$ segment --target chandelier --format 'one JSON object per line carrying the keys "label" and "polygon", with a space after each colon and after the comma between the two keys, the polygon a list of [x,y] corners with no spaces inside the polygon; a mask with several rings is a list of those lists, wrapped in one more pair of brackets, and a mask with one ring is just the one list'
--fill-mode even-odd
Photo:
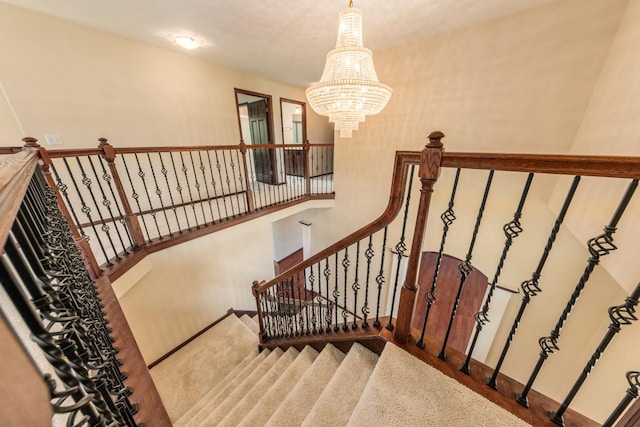
{"label": "chandelier", "polygon": [[357,130],[359,123],[365,121],[365,116],[379,113],[386,105],[390,98],[392,90],[389,86],[379,82],[372,59],[372,51],[364,47],[362,32],[362,14],[360,9],[354,8],[351,0],[348,7],[340,13],[338,37],[335,48],[327,54],[325,66],[320,82],[311,85],[306,91],[307,98],[313,110],[318,114],[328,116],[330,122],[334,123],[335,130],[339,130],[341,138],[351,138],[353,130]]}

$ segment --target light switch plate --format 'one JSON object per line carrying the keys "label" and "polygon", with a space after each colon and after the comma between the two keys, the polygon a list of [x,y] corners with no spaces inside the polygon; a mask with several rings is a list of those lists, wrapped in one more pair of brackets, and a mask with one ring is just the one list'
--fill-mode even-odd
{"label": "light switch plate", "polygon": [[45,141],[46,141],[48,145],[62,145],[62,141],[59,135],[53,134],[45,134]]}

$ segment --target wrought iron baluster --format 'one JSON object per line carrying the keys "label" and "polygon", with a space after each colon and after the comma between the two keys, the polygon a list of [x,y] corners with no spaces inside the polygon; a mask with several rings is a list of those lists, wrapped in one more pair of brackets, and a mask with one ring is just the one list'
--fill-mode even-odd
{"label": "wrought iron baluster", "polygon": [[[195,220],[196,229],[201,229],[198,221],[196,209],[190,184],[188,174],[188,169],[185,164],[184,159],[183,153],[179,152],[180,157],[182,165],[181,169],[184,174],[186,184],[189,195],[189,201],[192,208]],[[205,224],[206,226],[206,221]]]}
{"label": "wrought iron baluster", "polygon": [[259,299],[262,311],[263,325],[264,329],[263,334],[263,340],[267,340],[267,339],[272,337],[269,314],[266,301],[266,292],[262,291],[259,295]]}
{"label": "wrought iron baluster", "polygon": [[359,277],[359,271],[360,249],[360,241],[358,241],[356,245],[356,255],[355,276],[354,281],[352,285],[352,289],[354,293],[353,314],[353,319],[352,328],[354,331],[357,327],[357,316],[358,308],[357,304],[358,292],[360,290]]}
{"label": "wrought iron baluster", "polygon": [[336,252],[334,260],[335,262],[334,271],[335,269],[335,278],[333,294],[334,299],[335,315],[335,321],[334,332],[338,332],[339,328],[338,323],[339,323],[338,316],[339,299],[340,295],[339,290],[339,285],[338,253],[340,252]]}
{"label": "wrought iron baluster", "polygon": [[[162,192],[159,187],[155,172],[151,158],[149,153],[147,153],[147,158],[148,162],[152,175],[153,180],[155,185],[155,193],[159,200],[160,204],[160,208],[164,216],[168,231],[170,237],[173,237],[173,233],[171,229],[163,199],[162,198]],[[163,238],[160,232],[160,239]]]}
{"label": "wrought iron baluster", "polygon": [[369,236],[367,247],[365,251],[365,256],[367,260],[365,290],[365,299],[364,304],[361,311],[363,315],[362,329],[367,329],[369,326],[367,321],[368,315],[370,311],[368,304],[369,296],[369,289],[370,279],[371,265],[372,259],[375,254],[373,248],[373,234]]}
{"label": "wrought iron baluster", "polygon": [[630,387],[627,390],[625,397],[621,401],[603,424],[602,427],[612,427],[632,401],[638,397],[640,389],[640,371],[630,371],[625,374]]}
{"label": "wrought iron baluster", "polygon": [[88,219],[89,223],[93,230],[96,237],[101,250],[104,256],[106,261],[106,265],[110,266],[113,265],[110,261],[103,244],[100,238],[94,223],[91,216],[91,209],[85,202],[69,165],[66,158],[63,158],[63,161],[66,167],[68,173],[71,178],[72,183],[80,200],[81,204],[81,212],[83,212]]}
{"label": "wrought iron baluster", "polygon": [[193,174],[194,178],[194,187],[196,188],[198,195],[198,202],[201,208],[203,217],[203,225],[206,226],[207,224],[205,211],[200,188],[202,187],[199,182],[193,157],[192,151],[189,151],[189,155],[192,167]]}
{"label": "wrought iron baluster", "polygon": [[415,170],[415,165],[412,165],[409,173],[409,182],[406,188],[406,195],[405,206],[402,229],[400,240],[395,247],[397,254],[396,273],[394,281],[392,298],[388,324],[386,327],[389,331],[393,331],[394,327],[392,323],[394,309],[400,273],[400,270],[402,259],[407,248],[405,241],[406,236],[405,236],[409,210],[411,195],[412,184]]}
{"label": "wrought iron baluster", "polygon": [[300,276],[299,271],[296,275],[296,284],[298,299],[298,303],[299,307],[298,312],[299,312],[298,316],[300,335],[306,335],[304,324],[306,310],[304,310],[304,301],[302,295],[302,289],[300,281]]}
{"label": "wrought iron baluster", "polygon": [[348,255],[348,248],[349,247],[345,248],[344,257],[342,261],[342,265],[344,270],[344,288],[343,303],[342,312],[343,324],[342,328],[345,332],[348,330],[347,321],[348,314],[347,307],[347,290],[348,270],[350,263]]}
{"label": "wrought iron baluster", "polygon": [[[310,325],[309,314],[308,305],[309,307],[308,297],[308,293],[306,283],[306,279],[304,271],[303,272],[303,277],[304,299],[304,307],[306,322],[306,329],[305,333],[306,335],[310,335],[311,331]],[[300,281],[300,272],[298,272],[298,281]]]}
{"label": "wrought iron baluster", "polygon": [[523,296],[521,304],[506,341],[501,353],[499,360],[488,383],[490,387],[497,389],[497,378],[501,368],[525,311],[532,298],[542,291],[539,282],[544,267],[552,248],[565,216],[572,201],[580,181],[580,177],[575,175],[571,186],[566,196],[562,207],[555,221],[540,259],[537,267],[530,278],[522,283]]}
{"label": "wrought iron baluster", "polygon": [[172,152],[169,152],[169,156],[171,160],[173,170],[177,185],[176,190],[179,194],[181,202],[183,208],[188,231],[191,231],[191,228],[188,216],[187,208],[186,207],[187,203],[185,203],[184,197],[182,193],[183,188],[180,183],[179,176],[178,178],[177,170]]}
{"label": "wrought iron baluster", "polygon": [[135,187],[130,175],[128,166],[126,160],[124,156],[122,156],[123,163],[125,167],[125,171],[133,192],[131,196],[136,202],[138,208],[138,212],[142,221],[144,230],[147,235],[147,242],[152,244],[152,242],[144,216],[142,212],[141,206],[139,200],[139,195],[135,189]]}
{"label": "wrought iron baluster", "polygon": [[294,282],[293,277],[287,278],[287,283],[291,297],[290,306],[292,321],[293,322],[292,329],[292,336],[299,336],[300,334],[299,330],[299,326],[297,317],[299,313],[298,307],[296,307],[296,298]]}
{"label": "wrought iron baluster", "polygon": [[[245,185],[245,181],[242,175],[242,162],[240,161],[240,157],[239,150],[234,150],[236,161],[235,163],[238,167],[238,176],[236,182],[236,190],[239,198],[239,193],[246,193]],[[245,208],[245,212],[249,212],[249,208],[246,197],[242,197],[243,203]],[[237,186],[238,182],[240,185],[240,191],[237,190]]]}
{"label": "wrought iron baluster", "polygon": [[324,272],[323,270],[324,278],[324,282],[326,286],[326,294],[325,292],[327,303],[327,308],[326,312],[324,319],[327,324],[325,331],[327,333],[331,332],[331,316],[333,312],[333,308],[331,302],[329,298],[329,279],[331,276],[331,271],[329,268],[329,259],[328,257],[324,259]]}
{"label": "wrought iron baluster", "polygon": [[176,220],[176,224],[178,228],[178,234],[182,234],[182,231],[177,213],[177,208],[175,204],[171,190],[171,187],[169,183],[168,176],[168,171],[165,166],[161,151],[158,154],[161,164],[161,172],[164,177],[170,200],[172,209]]}
{"label": "wrought iron baluster", "polygon": [[322,289],[321,262],[322,261],[318,261],[317,265],[318,283],[318,294],[316,298],[318,305],[318,320],[319,324],[318,333],[324,333],[323,322],[324,318],[323,314],[322,305],[323,302]]}
{"label": "wrought iron baluster", "polygon": [[[128,227],[126,223],[125,216],[122,212],[121,208],[112,185],[112,179],[111,175],[107,171],[102,156],[98,157],[100,163],[103,174],[102,175],[103,180],[106,182],[115,204],[118,215],[121,225],[124,229],[131,246],[131,248],[136,248],[132,238]],[[128,255],[129,253],[127,250],[126,245],[123,244],[124,253]],[[115,219],[112,214],[114,221],[115,224]]]}
{"label": "wrought iron baluster", "polygon": [[[211,159],[208,149],[206,152],[211,178],[211,182],[215,199],[216,199],[216,206],[218,214],[219,222],[223,219],[221,212],[217,190],[217,186],[215,180],[214,173],[211,161]],[[223,201],[223,205],[224,203],[224,197],[222,197]],[[225,210],[226,208],[226,203],[225,205]]]}
{"label": "wrought iron baluster", "polygon": [[557,425],[564,426],[563,415],[586,380],[591,371],[595,366],[613,339],[621,330],[623,326],[629,325],[639,319],[635,313],[640,297],[640,283],[638,283],[635,289],[622,305],[613,306],[608,309],[608,313],[611,320],[608,330],[605,334],[581,373],[557,411],[551,416],[551,421]]}
{"label": "wrought iron baluster", "polygon": [[517,208],[515,212],[512,220],[503,227],[506,238],[502,253],[500,258],[484,304],[481,311],[475,314],[476,324],[476,329],[467,356],[463,365],[460,370],[466,374],[470,374],[469,364],[479,336],[483,326],[489,321],[488,313],[493,294],[495,290],[502,270],[513,242],[523,230],[520,221],[523,209],[534,175],[533,173],[529,173]]}
{"label": "wrought iron baluster", "polygon": [[212,206],[211,195],[210,195],[205,171],[206,169],[203,160],[201,151],[198,151],[198,155],[200,163],[199,168],[201,172],[205,188],[205,191],[207,196],[207,200],[209,205],[211,217],[211,223],[215,225],[215,218]]}
{"label": "wrought iron baluster", "polygon": [[309,266],[309,273],[308,280],[311,287],[310,291],[311,307],[311,313],[312,333],[315,334],[317,333],[317,324],[316,326],[317,319],[315,305],[315,298],[314,294],[315,292],[314,288],[315,280],[313,265]]}
{"label": "wrought iron baluster", "polygon": [[471,261],[476,240],[483,216],[484,211],[491,186],[494,173],[492,169],[488,176],[482,200],[478,212],[471,240],[465,260],[459,264],[458,268],[461,274],[461,278],[456,297],[455,298],[448,326],[444,341],[438,357],[442,360],[446,360],[446,347],[456,315],[460,301],[462,292],[467,278],[472,271]]}
{"label": "wrought iron baluster", "polygon": [[590,255],[583,273],[562,313],[550,335],[539,339],[539,345],[541,349],[539,358],[521,394],[517,397],[517,401],[523,406],[528,407],[527,397],[540,371],[549,355],[559,350],[558,341],[561,331],[596,265],[598,265],[601,257],[605,256],[618,248],[613,242],[613,235],[616,230],[617,225],[630,201],[638,185],[638,180],[634,178],[629,185],[609,224],[605,226],[603,233],[591,239],[587,243]]}
{"label": "wrought iron baluster", "polygon": [[[233,204],[233,197],[234,193],[231,187],[231,180],[229,176],[225,150],[222,150],[223,163],[225,171],[225,180],[227,184],[228,192],[230,196],[230,203],[232,212],[232,216],[235,217],[236,215],[236,211]],[[239,199],[236,191],[235,193],[237,206],[238,206],[238,214],[239,212]],[[235,176],[234,178],[234,184],[235,182]]]}
{"label": "wrought iron baluster", "polygon": [[427,305],[420,338],[416,344],[419,347],[423,349],[425,348],[424,338],[430,312],[437,298],[436,293],[437,284],[447,235],[450,227],[456,219],[454,210],[455,198],[461,169],[459,167],[456,171],[450,198],[447,209],[440,217],[443,224],[443,231],[435,267],[434,270],[434,275],[430,290],[424,294]]}
{"label": "wrought iron baluster", "polygon": [[150,214],[155,224],[158,234],[159,240],[163,240],[162,234],[160,231],[158,222],[156,217],[157,213],[152,204],[149,193],[145,178],[147,174],[142,170],[140,161],[137,153],[133,153],[135,158],[138,166],[138,176],[141,178],[145,192],[149,205],[150,210]]}
{"label": "wrought iron baluster", "polygon": [[[228,219],[230,217],[228,212],[227,205],[227,199],[228,193],[225,192],[222,175],[221,176],[221,171],[222,167],[220,163],[218,154],[218,150],[214,151],[216,159],[216,167],[218,171],[220,185],[221,193],[223,197],[224,206],[225,212],[225,219]],[[233,206],[232,199],[229,199],[232,210],[232,216],[233,214]],[[227,177],[227,184],[229,184],[229,181]],[[225,172],[226,170],[226,164],[225,166]]]}
{"label": "wrought iron baluster", "polygon": [[382,288],[385,282],[384,273],[384,262],[386,250],[386,244],[387,238],[388,226],[385,226],[383,236],[383,242],[381,251],[381,255],[380,266],[379,271],[375,279],[377,286],[376,312],[376,316],[373,325],[374,327],[379,328],[381,325],[379,318],[380,309],[381,295]]}
{"label": "wrought iron baluster", "polygon": [[79,220],[71,202],[69,198],[68,191],[68,186],[62,182],[62,181],[52,161],[50,166],[56,181],[56,186],[58,190],[63,196],[70,211],[74,220],[76,228],[82,238],[88,241],[88,237],[82,228]]}

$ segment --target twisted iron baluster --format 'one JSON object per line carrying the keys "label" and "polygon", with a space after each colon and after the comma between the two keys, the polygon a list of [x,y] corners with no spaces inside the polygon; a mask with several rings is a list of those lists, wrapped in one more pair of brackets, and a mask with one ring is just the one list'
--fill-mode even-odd
{"label": "twisted iron baluster", "polygon": [[415,165],[411,165],[409,182],[406,191],[407,195],[405,203],[405,208],[402,229],[400,240],[395,247],[397,254],[396,273],[394,281],[392,298],[388,324],[385,326],[389,331],[393,331],[394,327],[392,323],[396,297],[397,289],[399,281],[401,263],[405,252],[407,248],[405,241],[405,236],[409,210],[411,195],[412,183],[413,181]]}
{"label": "twisted iron baluster", "polygon": [[609,224],[605,226],[603,233],[593,238],[588,241],[588,249],[591,255],[587,262],[585,269],[568,302],[550,335],[539,339],[539,344],[541,351],[539,358],[522,393],[517,397],[517,401],[523,406],[528,407],[527,396],[531,389],[544,363],[550,355],[559,350],[558,341],[561,331],[596,265],[600,262],[600,258],[607,255],[618,248],[613,242],[613,235],[616,230],[617,225],[632,197],[638,185],[638,180],[634,179],[629,185]]}
{"label": "twisted iron baluster", "polygon": [[177,208],[174,201],[169,182],[168,177],[168,171],[165,166],[161,151],[158,154],[161,164],[161,172],[164,177],[166,185],[168,191],[171,204],[172,210],[173,211],[178,229],[178,234],[182,234],[182,230],[180,226],[180,222],[177,213]]}
{"label": "twisted iron baluster", "polygon": [[625,397],[620,402],[611,414],[603,424],[602,427],[612,427],[614,423],[622,414],[631,402],[638,397],[640,389],[640,371],[630,371],[625,374],[630,387],[627,391]]}
{"label": "twisted iron baluster", "polygon": [[[121,244],[123,249],[123,254],[128,254],[126,247],[120,232],[117,226],[116,220],[111,209],[111,201],[107,197],[99,178],[91,156],[87,156],[88,160],[99,189],[102,195],[102,204],[107,210],[112,222],[113,222],[116,233]],[[116,259],[121,260],[121,259],[112,242],[112,246],[114,250]],[[110,177],[105,170],[105,175],[102,177],[106,176],[105,180],[109,183]],[[105,227],[104,220],[103,221],[103,227]],[[111,240],[110,236],[109,238],[110,242]],[[95,197],[94,200],[95,203]]]}
{"label": "twisted iron baluster", "polygon": [[135,189],[133,181],[131,177],[127,163],[124,156],[122,156],[122,160],[125,167],[125,171],[133,192],[131,196],[136,202],[138,208],[138,212],[142,221],[144,230],[147,235],[147,241],[150,245],[152,242],[147,226],[146,221],[142,212],[141,206],[139,200],[139,195]]}
{"label": "twisted iron baluster", "polygon": [[[206,152],[211,178],[211,182],[215,199],[216,199],[216,204],[218,215],[219,220],[223,219],[220,208],[219,204],[219,200],[217,190],[217,186],[215,180],[213,169],[210,156],[208,149]],[[213,222],[215,223],[215,219]],[[223,202],[224,204],[224,199]]]}
{"label": "twisted iron baluster", "polygon": [[370,278],[371,261],[374,256],[373,243],[373,235],[370,235],[369,238],[367,248],[365,251],[365,256],[367,260],[366,276],[365,293],[365,299],[364,304],[361,311],[363,315],[362,329],[367,329],[369,326],[367,320],[368,315],[370,311],[368,305],[368,298]]}
{"label": "twisted iron baluster", "polygon": [[473,251],[485,208],[489,192],[491,187],[494,171],[491,170],[488,176],[482,200],[478,212],[468,251],[465,260],[459,264],[458,268],[461,274],[461,278],[456,297],[455,298],[448,326],[444,341],[438,357],[442,360],[446,360],[446,347],[456,315],[464,285],[469,275],[473,269],[471,262]]}
{"label": "twisted iron baluster", "polygon": [[198,195],[198,202],[200,205],[202,211],[203,217],[203,221],[205,227],[207,224],[205,211],[204,206],[202,200],[201,189],[200,191],[201,186],[198,179],[198,174],[196,173],[196,169],[193,157],[192,151],[189,151],[189,155],[191,162],[194,179],[194,187],[196,188]]}
{"label": "twisted iron baluster", "polygon": [[356,245],[356,257],[355,276],[354,281],[352,285],[352,289],[354,293],[353,315],[353,319],[352,328],[354,331],[357,327],[357,302],[358,292],[360,288],[359,279],[358,280],[359,270],[360,248],[360,241],[358,241]]}
{"label": "twisted iron baluster", "polygon": [[[197,214],[194,201],[193,200],[193,196],[189,180],[188,173],[188,169],[185,164],[184,159],[182,152],[179,152],[180,157],[182,165],[181,169],[184,174],[185,180],[189,195],[189,201],[192,208],[195,220],[196,225],[196,229],[201,229],[198,221]],[[199,192],[199,187],[198,190]],[[206,226],[206,221],[205,224]]]}
{"label": "twisted iron baluster", "polygon": [[347,286],[348,270],[350,263],[348,256],[348,248],[345,248],[345,252],[344,257],[342,261],[342,265],[344,270],[344,289],[343,304],[342,311],[343,325],[342,330],[347,331],[348,330],[347,321],[348,314],[347,309]]}
{"label": "twisted iron baluster", "polygon": [[377,291],[376,310],[376,315],[375,320],[373,324],[374,327],[378,328],[380,327],[379,314],[380,310],[381,294],[382,288],[385,282],[384,273],[384,262],[386,250],[386,246],[388,226],[385,226],[383,236],[383,242],[381,251],[381,255],[380,268],[375,280],[377,284],[378,292]]}
{"label": "twisted iron baluster", "polygon": [[460,168],[457,168],[455,177],[448,206],[448,208],[440,217],[444,225],[440,246],[434,271],[434,275],[430,290],[425,293],[424,297],[427,303],[427,307],[424,319],[420,338],[416,344],[420,348],[425,349],[424,339],[427,324],[431,309],[436,300],[436,290],[446,238],[450,227],[452,225],[456,218],[454,211],[454,201],[460,174]]}
{"label": "twisted iron baluster", "polygon": [[580,181],[580,176],[575,176],[573,180],[562,207],[556,219],[537,267],[529,280],[524,281],[521,285],[523,292],[523,296],[521,304],[502,351],[498,362],[488,383],[489,386],[497,390],[497,378],[501,368],[525,311],[531,299],[541,292],[539,280],[547,259],[550,253],[562,223],[574,196]]}
{"label": "twisted iron baluster", "polygon": [[[98,158],[101,166],[102,172],[102,178],[107,184],[115,204],[120,220],[121,225],[124,229],[127,237],[130,243],[131,247],[135,249],[135,245],[130,234],[128,227],[126,223],[125,216],[122,212],[120,205],[118,202],[118,196],[117,198],[111,182],[112,178],[111,176],[107,171],[103,159],[100,155]],[[124,253],[128,255],[129,253],[126,248],[126,245],[123,244]],[[115,218],[114,221],[115,224]]]}
{"label": "twisted iron baluster", "polygon": [[[148,162],[152,175],[155,187],[155,191],[154,192],[158,198],[160,203],[160,209],[161,209],[165,219],[170,237],[174,236],[173,235],[168,218],[165,207],[164,202],[162,198],[162,192],[159,187],[152,161],[149,153],[147,153],[147,158]],[[162,239],[161,235],[159,239]]]}
{"label": "twisted iron baluster", "polygon": [[147,174],[142,170],[138,155],[135,152],[134,154],[138,167],[138,176],[141,178],[147,199],[149,203],[150,213],[156,226],[157,231],[159,240],[163,240],[162,233],[160,232],[159,225],[157,219],[157,213],[152,204],[149,193],[145,178]]}
{"label": "twisted iron baluster", "polygon": [[503,230],[505,234],[506,238],[502,253],[500,258],[484,304],[481,311],[475,314],[476,328],[469,351],[462,367],[461,371],[467,374],[470,374],[469,364],[479,336],[482,329],[485,324],[490,321],[488,314],[491,301],[503,267],[513,242],[523,230],[520,221],[523,209],[534,175],[533,173],[529,173],[517,208],[514,214],[512,221],[504,225]]}
{"label": "twisted iron baluster", "polygon": [[328,256],[325,260],[325,267],[323,271],[323,274],[325,278],[326,290],[327,309],[325,315],[326,327],[325,332],[329,333],[331,330],[332,319],[333,307],[333,303],[329,297],[330,294],[329,289],[329,285],[330,277],[331,273],[329,267],[329,260]]}
{"label": "twisted iron baluster", "polygon": [[635,313],[640,297],[640,282],[629,297],[627,297],[624,304],[610,307],[608,311],[611,322],[606,333],[598,346],[585,366],[583,370],[557,411],[551,417],[552,422],[558,425],[564,425],[563,419],[563,415],[589,375],[612,340],[621,330],[623,326],[629,325],[638,318]]}
{"label": "twisted iron baluster", "polygon": [[186,208],[186,204],[182,192],[183,188],[180,183],[179,176],[178,178],[177,170],[172,152],[169,152],[169,156],[171,161],[174,174],[176,181],[176,191],[178,191],[180,198],[182,207],[183,207],[185,219],[187,223],[187,230],[191,232],[191,227],[189,222],[188,213]]}

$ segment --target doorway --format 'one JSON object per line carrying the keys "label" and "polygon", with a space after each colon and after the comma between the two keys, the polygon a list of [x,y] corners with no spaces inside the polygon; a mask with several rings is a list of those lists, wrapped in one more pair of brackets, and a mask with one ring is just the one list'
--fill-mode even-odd
{"label": "doorway", "polygon": [[[270,145],[274,143],[273,131],[272,100],[270,95],[234,88],[235,93],[239,126],[242,140],[248,145]],[[268,184],[276,184],[277,179],[275,150],[270,148],[251,149],[248,154],[251,171],[256,181]]]}
{"label": "doorway", "polygon": [[284,149],[285,174],[300,177],[305,177],[304,162],[305,153],[302,145],[307,140],[306,129],[306,103],[288,99],[280,98],[281,116],[283,143],[290,146]]}

